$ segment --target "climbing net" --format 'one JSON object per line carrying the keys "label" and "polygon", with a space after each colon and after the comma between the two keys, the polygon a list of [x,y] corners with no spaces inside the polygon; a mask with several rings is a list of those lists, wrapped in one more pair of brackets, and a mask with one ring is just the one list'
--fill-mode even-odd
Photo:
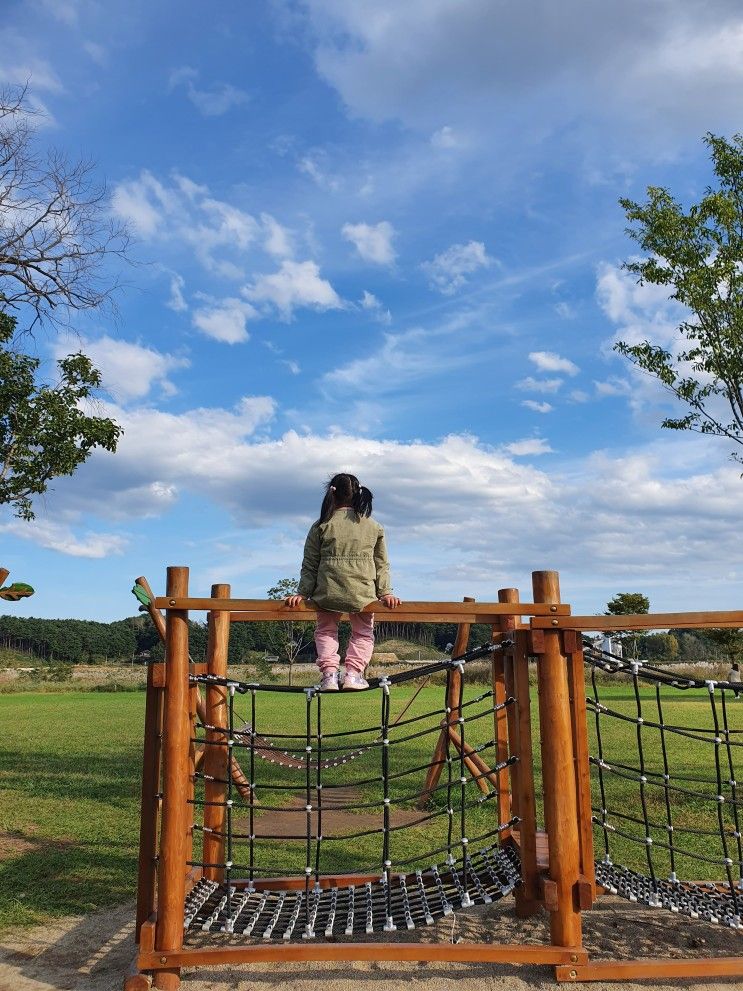
{"label": "climbing net", "polygon": [[[191,677],[194,684],[223,687],[226,695],[226,726],[198,723],[193,745],[220,746],[239,758],[251,785],[243,796],[234,785],[231,759],[224,760],[224,779],[197,770],[193,797],[194,837],[216,837],[224,859],[206,861],[196,841],[191,865],[206,873],[186,898],[186,932],[236,933],[266,940],[339,936],[416,927],[459,908],[500,898],[520,883],[518,855],[497,842],[519,819],[497,822],[498,788],[491,784],[519,758],[515,754],[480,773],[473,769],[472,755],[487,754],[496,747],[495,720],[515,699],[496,702],[494,689],[467,685],[467,662],[493,653],[500,645],[487,644],[458,657],[371,681],[368,692],[322,693],[317,688],[249,683],[207,675]],[[393,720],[393,700],[407,681],[438,676],[445,680],[447,702],[427,710],[424,697]],[[446,740],[445,752],[433,763],[442,766],[441,782],[430,791],[425,809],[416,810],[422,775],[431,765],[431,741],[436,733]],[[206,825],[204,809],[215,804],[223,808],[221,828]],[[217,803],[206,800],[204,784],[220,784],[223,798]],[[352,870],[358,883],[325,879],[339,869]],[[377,722],[356,728],[361,714],[378,712]],[[442,728],[456,732],[456,749]]]}
{"label": "climbing net", "polygon": [[741,685],[681,676],[674,671],[642,661],[622,659],[589,645],[585,655],[591,689],[587,702],[595,727],[595,753],[590,758],[595,782],[593,820],[604,854],[596,866],[597,881],[608,891],[638,902],[742,930],[743,854],[741,824],[743,797],[738,779],[743,743],[743,701],[736,702]]}

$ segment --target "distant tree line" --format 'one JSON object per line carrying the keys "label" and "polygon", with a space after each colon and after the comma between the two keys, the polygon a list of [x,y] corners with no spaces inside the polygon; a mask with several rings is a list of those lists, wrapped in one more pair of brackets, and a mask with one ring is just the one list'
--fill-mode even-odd
{"label": "distant tree line", "polygon": [[[163,648],[153,624],[146,614],[108,623],[71,619],[44,619],[3,615],[0,619],[0,646],[22,652],[41,661],[73,664],[130,661],[148,654],[157,661],[163,657]],[[230,632],[229,663],[233,665],[251,662],[257,654],[269,654],[288,661],[286,622],[233,623]],[[455,624],[378,623],[376,632],[378,641],[393,638],[406,640],[425,648],[443,650],[456,638]],[[207,626],[204,622],[189,621],[189,643],[191,656],[196,662],[205,660],[207,645]],[[486,642],[490,639],[490,628],[486,625],[472,626],[471,644]],[[311,636],[299,653],[298,660],[313,661],[315,654]],[[341,641],[344,646],[348,635],[341,624]]]}

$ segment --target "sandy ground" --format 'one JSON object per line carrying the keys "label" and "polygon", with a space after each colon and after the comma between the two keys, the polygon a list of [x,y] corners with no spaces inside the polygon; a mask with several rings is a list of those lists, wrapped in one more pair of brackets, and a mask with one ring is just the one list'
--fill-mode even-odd
{"label": "sandy ground", "polygon": [[[183,970],[183,991],[345,991],[360,989],[379,991],[506,991],[556,988],[550,967],[475,964],[408,964],[378,963],[262,965]],[[132,942],[134,906],[130,904],[82,918],[70,918],[33,930],[9,932],[0,937],[0,991],[119,991],[135,953]],[[592,912],[584,914],[584,943],[593,957],[662,956],[668,957],[719,956],[741,953],[741,936],[732,931],[646,909],[614,899],[603,899]],[[413,934],[413,938],[437,941],[477,939],[490,942],[538,942],[546,937],[546,916],[523,922],[514,919],[510,901],[494,906],[461,912],[422,932]],[[654,987],[659,991],[685,985],[711,991],[742,983],[732,980],[718,983],[682,981],[675,985],[645,984],[594,984],[587,987],[636,989]]]}

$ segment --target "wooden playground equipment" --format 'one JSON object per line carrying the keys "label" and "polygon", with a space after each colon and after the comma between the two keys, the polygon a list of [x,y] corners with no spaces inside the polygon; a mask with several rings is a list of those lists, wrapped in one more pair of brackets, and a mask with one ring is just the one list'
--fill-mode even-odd
{"label": "wooden playground equipment", "polygon": [[[631,616],[573,616],[561,601],[557,572],[533,572],[533,602],[521,602],[517,589],[500,589],[497,603],[405,602],[394,614],[398,621],[459,624],[452,658],[414,671],[370,680],[369,711],[381,711],[379,723],[362,731],[321,732],[321,720],[352,693],[320,693],[315,689],[239,682],[229,677],[227,663],[231,623],[287,619],[284,603],[230,598],[230,586],[214,585],[209,598],[189,597],[187,568],[170,567],[165,597],[154,597],[144,579],[137,579],[141,596],[165,643],[165,661],[148,667],[136,932],[139,953],[124,990],[178,989],[182,966],[300,961],[468,961],[551,964],[559,982],[743,975],[743,956],[687,959],[590,960],[582,939],[582,916],[604,892],[742,930],[743,854],[735,764],[743,741],[729,722],[727,705],[735,686],[684,678],[640,662],[584,654],[582,631],[743,626],[743,612],[672,613]],[[381,852],[376,868],[354,873],[326,873],[322,857],[335,837],[322,835],[322,814],[339,765],[350,776],[356,758],[371,765],[378,790]],[[388,935],[398,928],[416,929],[446,914],[513,894],[519,918],[547,911],[551,941],[543,945],[520,944],[517,920],[512,944],[394,942]],[[258,770],[268,759],[296,772],[306,803],[306,836],[290,837],[307,847],[303,865],[279,876],[265,863],[255,824],[263,792],[283,788],[270,769],[261,787]],[[420,857],[394,860],[393,782],[418,770],[417,806],[428,820],[449,826],[444,844]],[[675,792],[684,791],[711,805],[709,839],[722,845],[719,860],[685,851],[672,803]],[[434,713],[391,719],[390,699],[407,680],[443,673],[442,703]],[[672,775],[665,742],[678,733],[711,748],[714,757],[708,783]],[[709,695],[711,729],[664,723],[661,693],[702,688]],[[261,697],[281,691],[307,715],[301,734],[279,727],[256,728]],[[613,717],[635,725],[638,752],[613,761],[600,727]],[[636,714],[617,713],[601,701],[596,672],[622,679],[636,699]],[[428,767],[398,770],[396,745],[431,732],[437,738]],[[205,665],[189,661],[188,613],[208,612],[208,645]],[[647,859],[647,875],[614,864],[609,843],[617,835],[639,845]],[[479,656],[489,658],[493,679],[488,691],[465,695],[466,665]],[[638,788],[638,808],[608,809],[611,775],[618,775]],[[675,867],[693,857],[726,876],[727,881],[678,881]],[[471,624],[489,625],[492,642],[467,652]],[[466,816],[471,808],[493,815],[485,831],[473,836]],[[654,787],[665,797],[665,820],[659,823],[646,795]],[[597,721],[598,754],[589,753],[588,715]],[[542,810],[535,794],[534,761],[542,767]],[[492,739],[478,745],[474,725],[492,725]],[[645,683],[654,687],[658,708],[648,717]],[[650,732],[663,756],[659,771],[649,754]],[[537,713],[529,683],[529,662],[536,662]],[[304,605],[290,611],[292,619],[312,619],[314,610]],[[237,726],[237,704],[244,698],[250,718]],[[657,851],[670,858],[671,875],[662,876]],[[594,860],[594,833],[604,842],[604,859]],[[586,697],[586,671],[592,677],[593,697]]]}

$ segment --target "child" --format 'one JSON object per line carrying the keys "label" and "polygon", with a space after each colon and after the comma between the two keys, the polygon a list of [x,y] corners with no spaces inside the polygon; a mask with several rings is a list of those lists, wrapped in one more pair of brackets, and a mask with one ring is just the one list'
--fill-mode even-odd
{"label": "child", "polygon": [[392,594],[383,528],[371,516],[373,494],[352,475],[341,473],[334,476],[327,485],[319,520],[310,528],[305,545],[298,594],[287,597],[286,604],[293,608],[308,598],[318,609],[315,636],[318,666],[322,673],[321,690],[337,691],[339,687],[338,675],[340,663],[338,632],[340,613],[349,612],[352,632],[346,653],[343,689],[356,690],[370,687],[362,675],[371,658],[374,643],[373,614],[359,612],[366,605],[378,599],[390,610],[400,605],[400,599]]}

